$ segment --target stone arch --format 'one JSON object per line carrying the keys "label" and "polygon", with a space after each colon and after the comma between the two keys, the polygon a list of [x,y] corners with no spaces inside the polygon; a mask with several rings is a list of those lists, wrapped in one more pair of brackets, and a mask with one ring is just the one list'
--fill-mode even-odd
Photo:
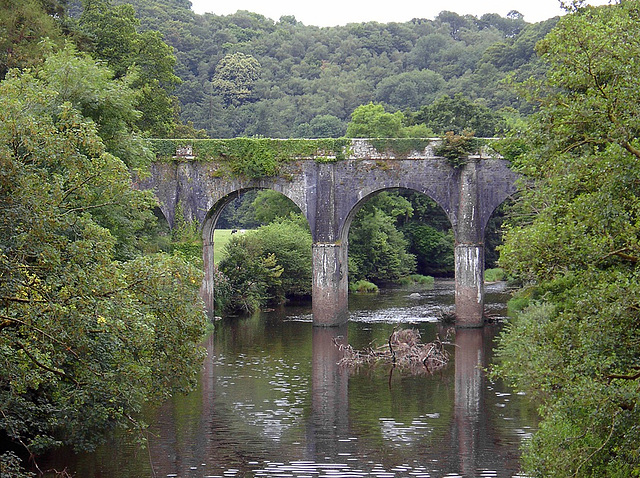
{"label": "stone arch", "polygon": [[487,268],[494,267],[498,255],[495,248],[496,244],[501,242],[501,236],[499,239],[494,232],[492,233],[493,229],[489,226],[495,226],[495,221],[499,221],[500,225],[505,217],[503,213],[497,214],[501,207],[510,202],[513,202],[518,194],[518,191],[513,193],[508,195],[487,214],[486,221],[481,225],[483,242],[485,247],[485,265]]}
{"label": "stone arch", "polygon": [[225,206],[245,192],[252,190],[259,190],[270,189],[282,194],[293,202],[303,213],[308,220],[306,212],[306,205],[301,206],[298,198],[289,193],[288,189],[277,184],[262,182],[258,184],[252,183],[235,186],[213,198],[213,203],[206,213],[202,222],[201,232],[203,241],[203,252],[204,274],[203,280],[200,291],[201,296],[205,303],[207,312],[211,317],[215,310],[215,281],[214,234],[216,224]]}
{"label": "stone arch", "polygon": [[283,195],[293,202],[298,207],[308,220],[306,212],[306,204],[300,204],[299,198],[292,194],[291,195],[289,190],[276,183],[277,184],[251,184],[243,185],[233,188],[216,200],[206,213],[202,225],[202,233],[203,241],[213,243],[213,236],[217,222],[225,207],[231,202],[245,193],[252,190],[273,190]]}
{"label": "stone arch", "polygon": [[223,177],[217,174],[216,162],[157,162],[152,165],[152,177],[136,186],[141,189],[153,189],[166,216],[171,216],[179,200],[185,206],[185,214],[201,223],[204,242],[205,277],[202,294],[209,311],[213,309],[207,298],[213,298],[213,258],[213,231],[221,209],[238,191],[246,189],[273,189],[291,199],[301,210],[309,223],[313,239],[314,282],[313,297],[314,324],[319,325],[336,325],[342,322],[348,312],[346,275],[347,261],[342,241],[347,239],[349,226],[363,199],[380,190],[402,188],[426,194],[442,207],[451,222],[456,239],[456,310],[461,326],[482,326],[482,301],[483,239],[487,221],[497,206],[516,191],[517,174],[510,170],[506,160],[482,155],[469,156],[461,167],[453,168],[446,159],[433,156],[433,148],[427,148],[422,152],[413,152],[404,159],[362,144],[356,144],[348,159],[332,162],[318,161],[314,158],[299,158],[282,164],[278,177],[252,179]]}
{"label": "stone arch", "polygon": [[479,196],[479,201],[481,205],[480,214],[480,220],[478,224],[480,232],[480,237],[484,237],[486,227],[491,217],[500,205],[509,199],[517,195],[520,189],[519,184],[520,176],[508,167],[508,161],[499,159],[482,161],[479,168],[478,181],[481,186]]}

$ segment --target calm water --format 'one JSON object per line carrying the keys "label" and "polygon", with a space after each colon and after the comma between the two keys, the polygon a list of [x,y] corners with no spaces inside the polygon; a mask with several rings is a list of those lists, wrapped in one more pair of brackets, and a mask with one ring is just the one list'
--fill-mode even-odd
{"label": "calm water", "polygon": [[[142,451],[119,440],[90,455],[58,457],[52,466],[66,467],[80,477],[341,477],[519,477],[519,445],[529,437],[536,420],[534,411],[522,398],[497,383],[489,383],[481,369],[490,362],[492,341],[499,328],[491,325],[479,330],[450,330],[437,323],[440,307],[453,304],[453,283],[440,281],[432,291],[395,290],[368,297],[352,297],[350,324],[338,329],[313,329],[309,308],[292,308],[216,323],[216,331],[206,342],[208,353],[198,390],[186,397],[177,397],[150,413],[149,449]],[[418,327],[424,341],[447,336],[455,345],[447,346],[453,357],[446,369],[432,376],[404,376],[384,366],[354,373],[335,365],[341,356],[333,341],[339,340],[360,348],[373,343],[383,345],[396,327]],[[487,308],[496,316],[502,315],[506,296],[498,286],[490,286]]]}

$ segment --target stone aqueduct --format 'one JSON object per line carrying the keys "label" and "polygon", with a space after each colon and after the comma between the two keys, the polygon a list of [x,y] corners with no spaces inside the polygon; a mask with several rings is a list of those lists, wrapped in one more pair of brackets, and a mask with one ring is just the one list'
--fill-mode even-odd
{"label": "stone aqueduct", "polygon": [[384,190],[403,188],[424,193],[440,205],[450,219],[455,237],[455,299],[457,327],[477,327],[483,325],[484,291],[483,285],[485,228],[493,211],[515,191],[518,175],[511,170],[508,161],[482,151],[461,159],[459,167],[452,166],[450,161],[436,155],[437,141],[425,142],[424,148],[398,154],[387,148],[380,150],[369,140],[354,140],[345,149],[345,159],[329,160],[313,156],[292,158],[282,163],[277,176],[248,179],[218,173],[221,163],[215,160],[199,161],[188,148],[172,158],[165,158],[152,163],[152,176],[137,185],[142,189],[153,189],[163,213],[172,226],[175,217],[176,207],[180,203],[186,216],[198,220],[202,227],[205,274],[201,290],[202,296],[209,311],[213,311],[213,235],[216,223],[225,205],[246,190],[258,188],[278,191],[293,201],[307,218],[313,239],[312,254],[313,274],[312,297],[313,321],[316,326],[332,326],[344,323],[348,315],[348,232],[353,217],[368,197]]}

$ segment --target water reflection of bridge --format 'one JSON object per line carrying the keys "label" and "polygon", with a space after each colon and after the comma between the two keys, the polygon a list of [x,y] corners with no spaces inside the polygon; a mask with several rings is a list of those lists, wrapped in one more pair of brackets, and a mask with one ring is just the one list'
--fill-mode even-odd
{"label": "water reflection of bridge", "polygon": [[[499,476],[507,469],[512,477],[518,471],[518,457],[513,448],[496,446],[505,436],[497,430],[500,413],[487,409],[487,389],[482,369],[487,363],[493,328],[456,330],[454,363],[448,366],[454,368],[454,404],[433,404],[450,410],[450,414],[437,417],[446,425],[434,431],[414,430],[413,441],[402,441],[400,435],[409,433],[406,429],[395,434],[396,443],[391,442],[393,437],[382,435],[383,443],[364,436],[354,423],[358,419],[349,392],[349,372],[337,364],[341,353],[333,343],[337,336],[342,341],[346,340],[347,326],[337,328],[313,328],[310,339],[312,344],[310,387],[310,408],[302,426],[305,431],[294,446],[278,440],[256,437],[240,432],[234,422],[248,420],[239,409],[221,409],[220,394],[224,392],[216,384],[215,359],[207,361],[203,376],[202,390],[193,413],[179,419],[165,407],[164,425],[163,436],[151,439],[151,454],[157,476],[195,476],[192,467],[208,469],[216,465],[225,466],[240,476],[302,476],[335,473],[389,476]],[[501,465],[501,472],[491,473],[497,463]],[[405,449],[415,459],[406,460]],[[216,353],[210,342],[210,357]],[[398,409],[403,409],[403,403],[395,403]],[[401,386],[401,379],[390,386]],[[449,386],[446,377],[442,386]]]}
{"label": "water reflection of bridge", "polygon": [[[434,441],[434,448],[429,454],[440,459],[447,457],[447,463],[432,464],[432,466],[455,470],[463,477],[477,476],[483,472],[489,473],[497,462],[504,464],[505,468],[516,470],[518,466],[518,457],[508,453],[501,457],[496,456],[494,442],[501,439],[496,432],[495,426],[485,408],[486,378],[484,373],[490,352],[492,335],[496,332],[493,328],[475,329],[458,328],[455,332],[454,366],[455,370],[455,385],[453,414],[448,435]],[[343,453],[358,445],[346,443],[344,438],[350,436],[348,410],[348,372],[336,365],[340,353],[333,343],[334,338],[341,335],[341,340],[345,340],[346,329],[338,331],[313,329],[313,372],[312,376],[313,416],[309,427],[307,448],[314,452],[309,459],[328,454],[338,455],[339,450]],[[327,442],[327,436],[333,438]]]}
{"label": "water reflection of bridge", "polygon": [[[179,206],[184,216],[201,222],[203,230],[205,274],[202,293],[209,310],[213,310],[213,235],[216,223],[225,205],[245,191],[252,189],[273,189],[285,195],[297,205],[308,220],[313,240],[312,253],[313,275],[312,293],[314,325],[335,325],[346,322],[348,315],[348,231],[353,218],[367,198],[384,190],[403,188],[423,193],[439,204],[450,219],[455,238],[456,314],[459,326],[474,327],[483,325],[484,231],[492,212],[509,196],[515,192],[517,175],[509,169],[507,161],[483,151],[459,159],[456,163],[435,154],[435,141],[415,140],[412,148],[401,147],[392,140],[383,140],[383,147],[369,140],[354,140],[340,152],[344,159],[328,158],[319,139],[316,152],[302,157],[292,157],[281,163],[279,171],[268,176],[250,179],[223,173],[229,170],[223,158],[198,158],[198,151],[208,151],[207,140],[201,140],[188,149],[189,156],[165,157],[153,164],[151,177],[138,187],[154,190],[165,217],[172,224]],[[260,148],[283,148],[297,140],[261,140]],[[176,151],[175,143],[169,150]]]}

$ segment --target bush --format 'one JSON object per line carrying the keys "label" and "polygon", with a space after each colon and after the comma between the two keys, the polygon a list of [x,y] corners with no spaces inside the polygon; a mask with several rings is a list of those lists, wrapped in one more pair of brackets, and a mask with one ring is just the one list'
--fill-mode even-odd
{"label": "bush", "polygon": [[377,285],[368,281],[364,280],[360,280],[352,284],[351,284],[349,288],[352,293],[378,293],[379,289]]}
{"label": "bush", "polygon": [[421,285],[427,287],[433,287],[435,280],[432,276],[426,276],[418,274],[412,274],[412,275],[401,278],[399,282],[400,284],[405,286],[416,285]]}
{"label": "bush", "polygon": [[203,269],[203,261],[202,244],[197,242],[193,243],[189,242],[179,242],[171,244],[172,255],[179,257],[188,263],[201,270]]}
{"label": "bush", "polygon": [[491,268],[485,270],[484,277],[485,282],[495,282],[504,280],[506,275],[503,269],[499,268]]}
{"label": "bush", "polygon": [[229,301],[225,304],[226,310],[238,310],[246,312],[252,312],[271,303],[282,303],[289,297],[311,295],[311,236],[309,231],[294,219],[285,219],[259,228],[241,235],[234,235],[225,248],[225,255],[219,264],[220,271],[228,281],[230,292]]}
{"label": "bush", "polygon": [[528,307],[530,303],[531,299],[528,295],[518,294],[513,297],[508,301],[507,306],[508,314],[512,315],[521,311]]}

